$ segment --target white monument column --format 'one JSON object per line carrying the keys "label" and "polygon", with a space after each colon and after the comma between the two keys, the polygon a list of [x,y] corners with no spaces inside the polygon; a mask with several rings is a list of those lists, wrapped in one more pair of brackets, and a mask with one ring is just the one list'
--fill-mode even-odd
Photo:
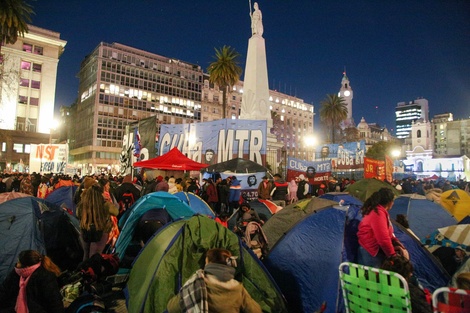
{"label": "white monument column", "polygon": [[254,4],[254,10],[251,14],[251,20],[252,36],[249,40],[247,56],[245,69],[240,119],[249,120],[267,120],[268,135],[272,126],[272,122],[271,113],[269,107],[269,92],[267,66],[266,57],[265,42],[262,36],[263,32],[262,14],[258,7],[257,1]]}
{"label": "white monument column", "polygon": [[270,132],[273,126],[271,114],[269,98],[269,91],[265,44],[264,38],[262,37],[263,33],[262,14],[258,7],[258,3],[254,2],[254,11],[250,12],[252,35],[249,40],[244,79],[242,102],[241,106],[240,119],[249,120],[267,120],[266,141],[267,150],[266,157],[266,162],[270,164],[272,169],[276,169],[279,165],[279,161],[286,165],[286,160],[282,159],[281,150],[284,146],[284,142],[278,142],[277,137]]}

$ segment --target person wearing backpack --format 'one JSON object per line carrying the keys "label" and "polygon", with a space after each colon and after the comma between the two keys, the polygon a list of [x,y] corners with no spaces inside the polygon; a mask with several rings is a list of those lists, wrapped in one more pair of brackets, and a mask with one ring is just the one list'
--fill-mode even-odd
{"label": "person wearing backpack", "polygon": [[309,190],[309,185],[307,181],[307,180],[303,174],[302,174],[297,178],[299,179],[297,193],[297,199],[299,200],[307,198],[307,197]]}

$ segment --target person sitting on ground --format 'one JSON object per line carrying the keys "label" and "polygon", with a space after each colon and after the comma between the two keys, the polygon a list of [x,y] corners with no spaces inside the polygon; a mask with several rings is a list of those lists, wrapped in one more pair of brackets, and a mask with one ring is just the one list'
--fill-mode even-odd
{"label": "person sitting on ground", "polygon": [[25,250],[19,253],[18,261],[14,269],[6,278],[0,288],[0,312],[40,312],[59,313],[64,311],[62,299],[59,289],[57,278],[61,272],[57,265],[54,264],[50,258],[34,250]]}
{"label": "person sitting on ground", "polygon": [[220,215],[215,218],[215,221],[223,226],[227,228],[228,227],[228,223],[229,215],[227,213],[223,212]]}
{"label": "person sitting on ground", "polygon": [[[261,313],[262,311],[260,306],[250,295],[241,283],[234,279],[236,264],[236,257],[232,256],[231,252],[225,249],[215,248],[207,251],[206,255],[205,266],[203,270],[199,270],[184,284],[179,293],[170,299],[167,305],[167,310],[169,313],[190,312],[213,312],[236,313],[240,312],[251,313]],[[197,299],[197,301],[192,300]]]}
{"label": "person sitting on ground", "polygon": [[426,292],[418,284],[416,280],[412,279],[413,267],[410,261],[403,257],[398,255],[396,255],[386,259],[382,264],[381,269],[391,271],[400,274],[408,283],[410,294],[411,305],[413,313],[431,313],[432,309],[431,304],[427,302],[426,297]]}
{"label": "person sitting on ground", "polygon": [[258,214],[249,204],[245,202],[241,204],[240,209],[238,212],[237,220],[237,224],[241,222],[245,224],[253,221],[259,223],[263,223]]}

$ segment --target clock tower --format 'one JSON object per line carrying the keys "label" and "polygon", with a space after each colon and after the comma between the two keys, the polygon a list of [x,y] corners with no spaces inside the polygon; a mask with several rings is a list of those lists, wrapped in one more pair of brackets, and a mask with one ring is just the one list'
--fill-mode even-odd
{"label": "clock tower", "polygon": [[352,117],[352,107],[353,91],[350,85],[350,83],[345,70],[343,73],[343,77],[341,83],[341,87],[338,96],[343,98],[344,102],[346,105],[348,113],[347,114],[347,118],[341,122],[341,128],[343,129],[349,127],[354,127],[355,126],[354,121]]}

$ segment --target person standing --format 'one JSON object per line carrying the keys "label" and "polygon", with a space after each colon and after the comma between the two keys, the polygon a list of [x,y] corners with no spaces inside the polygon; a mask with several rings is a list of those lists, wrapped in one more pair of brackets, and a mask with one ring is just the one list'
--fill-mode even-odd
{"label": "person standing", "polygon": [[109,238],[109,234],[112,230],[113,224],[111,220],[111,215],[117,216],[119,212],[117,208],[103,197],[103,188],[98,184],[96,183],[83,191],[81,200],[77,207],[77,216],[80,221],[80,227],[81,231],[80,238],[84,251],[84,255],[83,260],[86,260],[95,254],[103,251]]}
{"label": "person standing", "polygon": [[286,203],[286,200],[289,193],[288,183],[282,178],[280,174],[276,174],[275,173],[274,178],[273,188],[271,192],[271,197],[274,203],[275,203],[280,206],[285,207]]}
{"label": "person standing", "polygon": [[307,197],[309,190],[309,185],[307,181],[307,178],[302,174],[298,177],[299,179],[297,191],[297,199],[299,200],[307,198]]}
{"label": "person standing", "polygon": [[207,195],[207,202],[211,208],[217,215],[220,214],[220,208],[218,208],[218,203],[219,199],[216,185],[215,184],[212,179],[213,178],[209,178],[207,181],[206,193]]}
{"label": "person standing", "polygon": [[229,195],[229,212],[228,212],[230,216],[233,214],[234,210],[238,209],[240,203],[241,191],[241,185],[239,180],[234,176],[232,176],[230,180]]}
{"label": "person standing", "polygon": [[359,243],[358,259],[358,263],[369,266],[379,268],[384,260],[389,257],[397,255],[396,249],[406,256],[407,251],[393,233],[393,227],[388,212],[393,204],[395,196],[391,189],[386,188],[382,188],[373,193],[364,203],[361,209],[363,217],[359,225],[357,234]]}
{"label": "person standing", "polygon": [[0,312],[37,312],[60,313],[64,312],[64,308],[61,295],[59,289],[57,278],[61,272],[57,265],[54,264],[51,259],[35,250],[25,250],[19,253],[18,261],[13,271],[8,274],[0,288]]}
{"label": "person standing", "polygon": [[272,189],[272,183],[269,181],[267,176],[266,175],[262,177],[262,182],[259,184],[258,189],[258,198],[264,200],[269,200],[271,197],[270,193]]}

